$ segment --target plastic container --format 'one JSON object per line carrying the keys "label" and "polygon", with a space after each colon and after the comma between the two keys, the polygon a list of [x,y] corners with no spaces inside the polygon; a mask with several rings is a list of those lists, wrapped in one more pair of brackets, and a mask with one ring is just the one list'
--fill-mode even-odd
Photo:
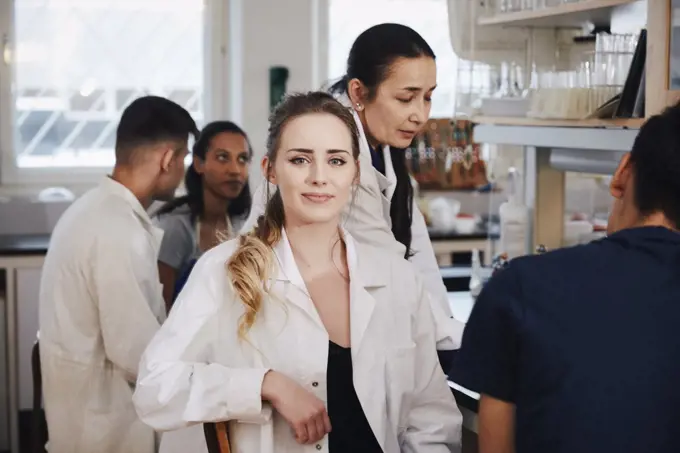
{"label": "plastic container", "polygon": [[512,259],[526,254],[528,245],[527,236],[528,232],[529,212],[528,208],[520,200],[518,194],[518,174],[515,168],[509,168],[507,192],[509,198],[499,207],[500,227],[500,251],[507,254],[508,259]]}

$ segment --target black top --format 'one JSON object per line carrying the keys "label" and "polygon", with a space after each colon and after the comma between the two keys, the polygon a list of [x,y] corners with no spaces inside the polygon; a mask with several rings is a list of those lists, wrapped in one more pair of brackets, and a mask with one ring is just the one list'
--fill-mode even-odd
{"label": "black top", "polygon": [[373,167],[377,170],[382,174],[385,175],[386,171],[384,156],[383,152],[381,147],[375,148],[369,145]]}
{"label": "black top", "polygon": [[329,341],[329,349],[327,371],[327,388],[328,412],[332,429],[329,435],[329,453],[382,453],[381,447],[377,441],[366,418],[353,385],[353,371],[351,353],[351,349],[342,347]]}
{"label": "black top", "polygon": [[680,347],[680,234],[660,227],[644,227],[625,230],[589,244],[516,259],[492,277],[477,299],[465,329],[461,348],[454,359],[450,375],[452,380],[465,388],[516,404],[516,453],[641,453],[674,453],[680,451]]}

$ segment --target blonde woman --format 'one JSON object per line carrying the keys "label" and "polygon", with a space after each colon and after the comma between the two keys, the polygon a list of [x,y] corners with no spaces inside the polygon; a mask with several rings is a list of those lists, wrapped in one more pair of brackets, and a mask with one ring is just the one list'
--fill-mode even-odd
{"label": "blonde woman", "polygon": [[434,323],[424,287],[410,264],[395,254],[356,242],[342,227],[342,211],[351,198],[358,179],[359,135],[351,112],[327,94],[318,92],[288,97],[272,115],[263,172],[276,188],[254,232],[219,245],[200,258],[169,317],[144,354],[134,399],[140,419],[159,431],[174,430],[206,422],[227,421],[233,452],[282,452],[324,451],[332,453],[357,452],[399,452],[442,453],[460,450],[460,414],[437,359]]}

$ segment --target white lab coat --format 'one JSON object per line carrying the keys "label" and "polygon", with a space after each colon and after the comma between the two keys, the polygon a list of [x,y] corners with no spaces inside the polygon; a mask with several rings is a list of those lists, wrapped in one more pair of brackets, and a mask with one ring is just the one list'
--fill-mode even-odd
{"label": "white lab coat", "polygon": [[[405,256],[405,246],[396,240],[391,230],[390,203],[396,187],[397,181],[388,146],[383,147],[386,175],[382,174],[373,167],[370,150],[359,116],[354,112],[355,121],[360,133],[360,180],[356,196],[346,208],[343,225],[357,241],[390,251],[401,258]],[[432,246],[424,219],[415,201],[412,208],[412,222],[411,226],[412,238],[411,248],[414,254],[410,259],[420,273],[425,287],[431,298],[436,327],[437,348],[441,350],[459,349],[464,325],[453,318],[448,301],[447,293]],[[259,186],[253,197],[253,205],[248,219],[240,231],[248,233],[255,225],[258,218],[263,214],[267,199],[266,182]],[[274,194],[275,186],[269,185],[269,193]]]}
{"label": "white lab coat", "polygon": [[41,364],[50,453],[153,453],[156,444],[153,430],[139,421],[132,403],[133,387],[142,353],[166,316],[157,269],[156,259],[163,232],[153,226],[149,217],[135,196],[128,189],[107,177],[98,187],[85,194],[68,208],[55,227],[42,271],[39,318]]}
{"label": "white lab coat", "polygon": [[[328,451],[327,436],[316,445],[297,445],[285,420],[261,399],[261,386],[265,373],[272,368],[294,379],[322,400],[326,401],[326,375],[329,337],[307,292],[285,235],[275,247],[276,266],[271,275],[271,296],[266,295],[259,314],[245,341],[237,339],[237,327],[244,308],[233,292],[224,265],[238,245],[238,239],[226,242],[207,252],[197,263],[167,320],[144,353],[133,401],[141,419],[159,431],[180,430],[164,434],[162,452],[175,453],[206,451],[204,439],[199,440],[197,423],[228,420],[233,453],[294,453]],[[416,273],[406,260],[367,245],[358,244],[346,233],[347,253],[350,275],[350,320],[354,386],[369,423],[385,453],[409,452],[428,453],[459,452],[462,418],[436,356],[433,322],[428,300]],[[166,435],[180,440],[192,430],[198,445],[192,447],[164,441]]]}

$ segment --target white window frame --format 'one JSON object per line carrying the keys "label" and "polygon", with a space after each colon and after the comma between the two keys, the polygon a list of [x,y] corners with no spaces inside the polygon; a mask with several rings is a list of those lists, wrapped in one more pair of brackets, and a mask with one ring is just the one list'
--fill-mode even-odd
{"label": "white window frame", "polygon": [[[110,172],[111,168],[95,167],[68,167],[18,168],[16,161],[14,143],[15,128],[14,123],[13,66],[5,61],[5,53],[14,53],[14,0],[0,0],[0,188],[11,187],[43,188],[50,186],[79,186],[95,184],[105,175]],[[228,86],[227,53],[229,36],[227,30],[228,0],[203,0],[205,5],[204,50],[204,111],[206,122],[219,118],[225,118],[228,110],[226,92]]]}

